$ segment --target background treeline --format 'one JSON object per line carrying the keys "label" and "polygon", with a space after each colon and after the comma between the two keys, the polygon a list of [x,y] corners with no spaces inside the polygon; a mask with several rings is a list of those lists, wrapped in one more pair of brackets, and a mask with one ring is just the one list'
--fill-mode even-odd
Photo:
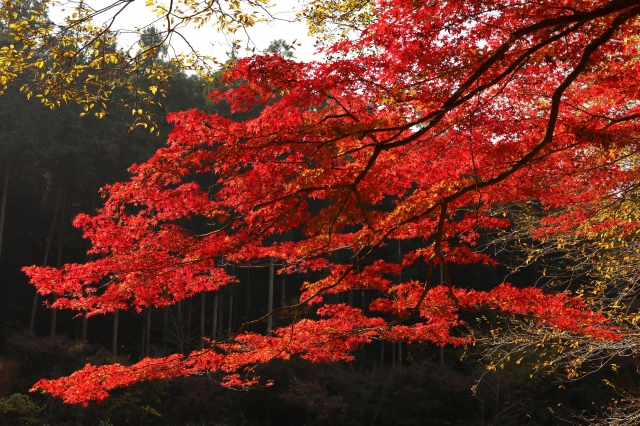
{"label": "background treeline", "polygon": [[[216,375],[152,382],[117,391],[112,398],[86,408],[65,405],[45,395],[27,393],[39,378],[69,374],[87,363],[132,363],[142,358],[187,352],[200,346],[202,336],[222,338],[244,321],[267,313],[270,291],[274,308],[298,300],[301,281],[318,277],[291,275],[284,278],[267,265],[249,268],[227,267],[240,281],[214,293],[202,294],[166,309],[148,309],[140,313],[133,310],[87,319],[75,312],[55,311],[44,307],[20,269],[25,265],[55,266],[87,260],[88,243],[70,223],[77,213],[95,211],[102,203],[98,190],[105,185],[128,178],[127,168],[150,157],[165,141],[170,128],[163,120],[167,112],[196,108],[242,120],[257,112],[232,117],[226,105],[214,104],[205,96],[216,84],[180,73],[170,80],[162,104],[148,106],[159,126],[153,133],[142,127],[131,128],[131,109],[123,92],[124,101],[108,105],[109,115],[99,119],[71,104],[52,110],[19,92],[20,83],[10,86],[0,98],[0,218],[0,322],[0,424],[7,425],[324,425],[498,425],[557,424],[561,418],[597,413],[616,396],[611,387],[601,386],[603,378],[633,388],[636,366],[631,360],[619,362],[618,372],[602,371],[583,380],[562,385],[556,375],[533,374],[526,362],[487,372],[476,356],[483,348],[439,348],[432,345],[410,345],[400,342],[375,342],[357,351],[354,362],[348,364],[320,365],[297,360],[258,367],[258,373],[275,381],[275,386],[238,393],[219,386]],[[488,288],[497,284],[505,271],[475,265],[452,268],[455,282]],[[365,307],[376,294],[354,291],[333,297],[335,302]],[[395,261],[415,242],[390,243],[378,256]],[[418,264],[395,279],[423,279],[424,269]],[[286,44],[276,40],[271,49],[287,56]],[[253,331],[267,333],[268,323],[253,326]],[[291,320],[283,316],[274,318],[274,327]],[[511,281],[531,282],[531,276],[518,276]],[[336,253],[347,261],[350,253]],[[480,384],[473,393],[472,388],[482,375]]]}

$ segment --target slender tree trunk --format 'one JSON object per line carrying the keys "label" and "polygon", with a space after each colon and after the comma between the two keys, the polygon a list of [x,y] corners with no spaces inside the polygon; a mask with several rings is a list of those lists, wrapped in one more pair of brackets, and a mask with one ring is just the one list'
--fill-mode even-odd
{"label": "slender tree trunk", "polygon": [[[268,296],[268,300],[267,313],[271,313],[273,309],[273,302],[274,280],[275,268],[273,259],[271,259],[269,271],[269,281]],[[269,315],[267,322],[267,335],[271,335],[271,332],[273,324],[273,316]]]}
{"label": "slender tree trunk", "polygon": [[177,304],[177,309],[178,311],[176,321],[176,333],[178,338],[180,353],[184,353],[184,333],[182,313],[182,299]]}
{"label": "slender tree trunk", "polygon": [[[57,321],[57,309],[52,307],[50,314],[50,335],[51,337],[55,336]],[[56,264],[56,266],[59,270],[61,266],[62,248],[61,242],[58,246]],[[52,304],[58,299],[57,294],[52,294]]]}
{"label": "slender tree trunk", "polygon": [[0,259],[1,261],[2,246],[4,225],[5,221],[5,216],[7,200],[8,186],[10,166],[7,164],[5,171],[2,187],[2,199],[0,205]]}
{"label": "slender tree trunk", "polygon": [[251,288],[250,284],[251,280],[251,276],[250,271],[251,273],[251,269],[250,266],[247,270],[247,274],[246,293],[246,314],[248,319],[250,316],[250,305],[251,295],[250,288]]}
{"label": "slender tree trunk", "polygon": [[205,326],[205,315],[206,311],[205,308],[206,298],[206,294],[204,291],[201,295],[201,299],[200,320],[200,347],[204,347]]}
{"label": "slender tree trunk", "polygon": [[213,341],[217,340],[217,332],[218,316],[219,294],[217,291],[214,296],[213,316],[212,320],[213,320],[211,337]]}
{"label": "slender tree trunk", "polygon": [[[82,317],[81,340],[83,343],[87,341],[88,319],[85,312]],[[95,197],[96,189],[92,190],[90,213],[93,214],[96,209],[96,202]],[[86,261],[89,262],[93,261],[94,257],[94,254],[86,254]],[[87,244],[86,248],[87,252],[92,248],[91,240],[87,240]]]}
{"label": "slender tree trunk", "polygon": [[141,331],[140,352],[140,359],[142,359],[145,357],[145,353],[146,331],[146,311],[141,312],[142,326]]}
{"label": "slender tree trunk", "polygon": [[224,312],[224,293],[219,293],[219,307],[217,324],[218,336],[220,337],[224,336],[223,316]]}
{"label": "slender tree trunk", "polygon": [[391,365],[392,363],[392,368],[395,368],[396,364],[396,342],[392,342],[392,360]]}
{"label": "slender tree trunk", "polygon": [[235,297],[234,296],[233,313],[233,321],[232,321],[234,332],[238,322],[238,302],[239,296]]}
{"label": "slender tree trunk", "polygon": [[192,332],[192,313],[193,297],[188,298],[187,313],[187,331],[186,340],[188,348],[192,347],[191,346]]}
{"label": "slender tree trunk", "polygon": [[116,309],[114,313],[113,327],[112,340],[112,353],[115,358],[117,355],[118,332],[119,313],[119,309]]}
{"label": "slender tree trunk", "polygon": [[[442,369],[444,366],[444,346],[440,346],[439,349],[439,365]],[[444,278],[443,265],[441,261],[440,266],[440,281],[441,285],[444,285]]]}
{"label": "slender tree trunk", "polygon": [[384,340],[380,340],[381,345],[380,360],[380,365],[382,369],[384,366],[384,356],[385,344]]}
{"label": "slender tree trunk", "polygon": [[152,308],[148,307],[146,311],[146,319],[145,324],[146,328],[145,337],[145,357],[149,357],[150,355],[150,344],[151,322],[151,318]]}
{"label": "slender tree trunk", "polygon": [[[58,246],[56,262],[56,267],[60,270],[62,262],[63,238],[65,236],[61,233],[63,232],[61,228],[59,228],[58,238]],[[60,224],[64,224],[67,199],[67,193],[66,188],[64,188],[62,194],[60,217]],[[52,308],[51,312],[50,329],[50,335],[53,337],[55,334],[57,322],[57,308]],[[58,296],[57,294],[52,294],[52,304],[57,300]]]}
{"label": "slender tree trunk", "polygon": [[[402,253],[401,244],[401,240],[398,240],[398,248],[399,264],[403,263],[402,262]],[[398,275],[398,282],[400,283],[402,280],[402,269],[400,269],[400,273]]]}
{"label": "slender tree trunk", "polygon": [[228,326],[228,334],[230,337],[233,333],[233,313],[234,299],[234,295],[233,291],[230,295],[229,307]]}
{"label": "slender tree trunk", "polygon": [[402,368],[402,341],[399,341],[398,344],[398,364],[399,368]]}
{"label": "slender tree trunk", "polygon": [[[59,209],[60,197],[60,192],[59,190],[56,200],[53,217],[49,231],[44,253],[43,266],[46,267],[47,263],[56,222],[58,209]],[[35,318],[38,305],[39,293],[36,292],[33,302],[32,307],[30,318],[29,332],[33,334],[34,330]]]}
{"label": "slender tree trunk", "polygon": [[166,306],[163,310],[163,322],[162,337],[163,341],[162,346],[163,352],[166,352],[168,344],[168,320],[170,307]]}
{"label": "slender tree trunk", "polygon": [[283,275],[282,282],[281,303],[281,306],[285,306],[286,300],[286,283],[285,278]]}

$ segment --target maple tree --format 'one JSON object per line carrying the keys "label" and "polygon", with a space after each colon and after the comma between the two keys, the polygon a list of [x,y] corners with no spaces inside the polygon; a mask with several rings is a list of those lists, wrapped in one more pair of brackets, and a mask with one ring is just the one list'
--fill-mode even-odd
{"label": "maple tree", "polygon": [[[509,226],[509,221],[497,213],[495,207],[534,199],[549,212],[538,228],[539,235],[567,230],[594,217],[604,201],[614,199],[638,181],[638,165],[625,160],[637,149],[639,108],[638,96],[640,1],[580,1],[524,3],[507,1],[445,2],[378,1],[365,29],[354,40],[344,39],[326,48],[332,61],[301,63],[272,54],[241,59],[224,77],[233,87],[210,94],[214,101],[228,103],[234,112],[263,107],[258,118],[238,122],[194,110],[169,114],[174,127],[167,144],[149,160],[131,168],[132,180],[105,187],[106,202],[96,216],[79,215],[74,222],[91,241],[94,261],[55,268],[24,268],[40,294],[58,293],[54,307],[82,310],[95,315],[122,309],[167,306],[204,291],[211,291],[236,282],[223,266],[275,265],[281,274],[318,272],[323,278],[304,282],[299,304],[276,309],[242,325],[230,339],[212,343],[190,354],[143,360],[133,365],[88,366],[67,377],[41,381],[34,386],[73,403],[104,399],[111,389],[150,379],[223,371],[225,386],[240,387],[261,383],[254,366],[276,358],[298,356],[315,362],[352,360],[352,351],[373,339],[463,345],[473,341],[459,330],[464,323],[460,312],[493,311],[500,315],[530,318],[534,328],[545,333],[580,336],[596,341],[618,341],[624,330],[575,295],[546,293],[534,287],[518,288],[505,283],[487,291],[474,290],[474,282],[452,282],[448,265],[478,262],[494,266],[497,261],[473,248],[482,230]],[[377,291],[367,310],[329,302],[330,295],[354,289]],[[423,247],[406,251],[399,263],[374,258],[392,240],[422,239]],[[263,336],[246,328],[285,310],[294,312],[292,323]],[[409,266],[423,267],[424,280],[395,280]],[[442,264],[445,284],[438,286],[432,270]],[[197,232],[192,225],[197,220],[210,223],[208,232]],[[317,305],[317,315],[301,318],[303,308]]]}

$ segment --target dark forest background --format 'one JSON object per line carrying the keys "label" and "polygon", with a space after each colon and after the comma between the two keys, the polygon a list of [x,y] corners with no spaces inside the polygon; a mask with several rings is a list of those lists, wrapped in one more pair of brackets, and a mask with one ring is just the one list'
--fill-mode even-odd
{"label": "dark forest background", "polygon": [[[81,107],[70,104],[50,111],[36,100],[28,100],[19,90],[19,83],[9,87],[0,98],[0,198],[4,220],[0,253],[0,424],[5,425],[491,425],[547,425],[563,423],[563,418],[579,422],[580,414],[596,415],[616,396],[611,387],[603,385],[603,378],[633,389],[637,374],[634,360],[621,360],[617,372],[605,369],[575,382],[563,382],[561,376],[532,371],[531,364],[513,362],[489,373],[478,359],[481,347],[457,348],[376,341],[358,350],[354,362],[346,364],[313,364],[298,359],[261,366],[259,374],[274,380],[275,386],[240,392],[221,387],[215,374],[146,383],[119,390],[102,404],[90,404],[88,408],[66,405],[46,395],[27,392],[39,378],[65,376],[88,363],[133,363],[146,356],[163,356],[199,348],[202,336],[222,338],[244,321],[266,313],[269,268],[230,269],[240,281],[215,293],[199,295],[170,308],[119,312],[115,331],[115,315],[84,318],[76,312],[52,311],[39,299],[33,312],[35,291],[20,268],[29,265],[59,266],[65,263],[86,261],[88,244],[70,223],[78,212],[93,212],[103,203],[98,190],[106,184],[128,179],[127,167],[150,157],[165,141],[170,128],[163,118],[167,112],[195,108],[241,120],[257,112],[232,117],[226,105],[214,104],[205,96],[216,85],[180,72],[169,81],[162,104],[150,107],[159,125],[157,134],[140,127],[130,129],[131,110],[119,102],[108,105],[110,114],[100,120],[89,113],[80,119]],[[472,265],[452,268],[454,282],[487,289],[501,282],[506,270]],[[275,307],[296,302],[301,282],[310,276],[275,277]],[[364,291],[335,296],[335,302],[365,306],[375,295]],[[416,241],[386,246],[379,256],[395,260]],[[511,278],[513,283],[528,284],[536,280],[534,268]],[[419,277],[425,272],[418,267],[404,270],[402,278]],[[283,41],[275,41],[271,49],[287,56]],[[288,318],[276,316],[274,325],[287,323]],[[255,326],[254,331],[266,333],[266,324]],[[218,304],[217,317],[213,318],[214,304]]]}

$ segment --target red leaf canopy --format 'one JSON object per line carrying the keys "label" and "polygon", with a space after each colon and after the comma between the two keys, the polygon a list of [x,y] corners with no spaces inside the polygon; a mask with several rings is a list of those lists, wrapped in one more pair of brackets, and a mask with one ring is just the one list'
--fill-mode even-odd
{"label": "red leaf canopy", "polygon": [[[98,260],[60,268],[24,268],[41,294],[60,294],[55,305],[99,314],[132,307],[163,306],[235,282],[219,265],[220,258],[236,266],[275,263],[282,273],[325,271],[322,279],[305,283],[299,306],[319,304],[317,319],[302,318],[266,337],[241,330],[232,339],[188,355],[144,360],[132,366],[88,366],[68,377],[35,385],[72,403],[104,399],[110,389],[148,379],[220,370],[227,372],[226,386],[254,384],[257,379],[243,374],[255,364],[296,355],[315,361],[349,360],[351,351],[374,338],[461,345],[470,340],[449,331],[461,323],[459,311],[489,309],[506,314],[534,316],[541,327],[605,339],[617,338],[601,314],[590,312],[579,299],[503,284],[487,292],[473,291],[473,282],[451,283],[447,263],[496,262],[472,249],[481,229],[509,226],[506,221],[491,214],[494,206],[535,199],[550,211],[564,211],[548,220],[549,229],[569,229],[591,215],[600,203],[633,187],[639,178],[636,164],[625,160],[638,149],[640,1],[432,1],[386,0],[377,2],[378,19],[355,40],[332,45],[330,62],[300,63],[273,55],[244,58],[224,78],[242,84],[211,97],[231,104],[234,112],[264,105],[258,118],[240,122],[194,110],[168,115],[175,127],[166,146],[146,162],[131,168],[131,181],[105,187],[106,203],[96,216],[79,215],[74,222],[91,241]],[[381,296],[372,302],[366,314],[356,307],[325,303],[325,295],[352,289],[376,290]],[[423,239],[423,248],[406,252],[401,263],[371,259],[391,240]],[[393,282],[394,277],[419,259],[426,261],[423,281]],[[184,223],[202,219],[211,225],[207,233],[195,233]],[[444,262],[446,285],[436,285],[431,270]],[[195,174],[216,177],[213,186],[200,186]],[[336,261],[335,253],[349,253],[348,261]]]}

